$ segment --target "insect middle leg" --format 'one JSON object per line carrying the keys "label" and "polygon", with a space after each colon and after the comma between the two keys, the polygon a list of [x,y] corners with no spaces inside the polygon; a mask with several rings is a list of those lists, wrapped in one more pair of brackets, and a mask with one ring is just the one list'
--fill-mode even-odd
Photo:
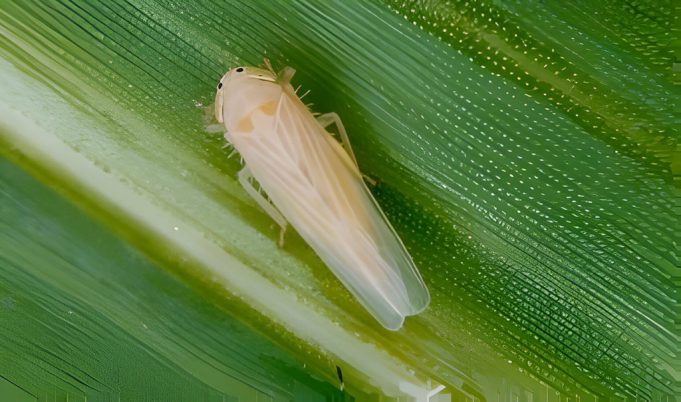
{"label": "insect middle leg", "polygon": [[[317,117],[317,121],[319,122],[322,127],[326,128],[335,123],[341,137],[341,141],[343,146],[353,162],[359,171],[359,167],[355,156],[350,143],[349,138],[342,122],[338,114],[334,112],[330,112],[321,115]],[[371,178],[366,175],[362,174],[365,180],[369,182],[372,185],[376,185],[376,180]]]}
{"label": "insect middle leg", "polygon": [[261,194],[259,190],[255,188],[251,182],[253,177],[250,171],[247,167],[244,167],[238,174],[239,181],[246,191],[258,204],[280,227],[279,239],[278,243],[281,248],[284,244],[284,237],[287,226],[287,222],[284,216],[278,211],[276,207]]}

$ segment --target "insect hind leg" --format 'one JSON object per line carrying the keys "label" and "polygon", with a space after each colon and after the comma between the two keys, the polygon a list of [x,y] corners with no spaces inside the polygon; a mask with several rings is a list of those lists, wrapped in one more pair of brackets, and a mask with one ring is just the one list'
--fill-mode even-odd
{"label": "insect hind leg", "polygon": [[246,166],[238,174],[239,182],[246,191],[256,202],[280,227],[278,246],[283,247],[284,243],[284,237],[287,226],[287,222],[284,216],[277,209],[274,205],[263,196],[259,190],[255,188],[251,182],[253,177],[250,171]]}
{"label": "insect hind leg", "polygon": [[330,126],[335,123],[341,137],[342,144],[348,154],[356,166],[358,166],[354,153],[351,147],[350,142],[343,124],[339,116],[334,112],[323,114],[317,117],[317,120],[322,127],[326,128]]}
{"label": "insect hind leg", "polygon": [[[355,156],[350,143],[349,138],[346,131],[344,126],[338,114],[334,112],[330,112],[321,115],[317,117],[317,120],[322,127],[326,128],[335,123],[341,138],[342,145],[359,171],[359,167]],[[371,178],[366,175],[362,174],[365,180],[369,182],[372,185],[376,186],[376,180]]]}

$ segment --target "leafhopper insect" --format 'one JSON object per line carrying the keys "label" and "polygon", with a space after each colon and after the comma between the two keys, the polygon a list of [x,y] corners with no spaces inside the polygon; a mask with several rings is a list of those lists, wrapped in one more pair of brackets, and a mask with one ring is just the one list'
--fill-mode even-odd
{"label": "leafhopper insect", "polygon": [[[215,117],[226,129],[225,138],[240,155],[245,164],[238,177],[245,190],[281,228],[279,241],[282,245],[287,222],[291,224],[360,303],[387,329],[399,330],[406,316],[418,314],[426,308],[430,300],[429,293],[411,257],[364,182],[344,128],[337,114],[331,113],[315,116],[301,100],[290,83],[295,70],[289,67],[276,74],[268,64],[268,70],[252,67],[238,67],[227,72],[218,83],[215,105]],[[336,124],[342,144],[325,129]],[[261,185],[259,190],[253,185],[255,179]]]}

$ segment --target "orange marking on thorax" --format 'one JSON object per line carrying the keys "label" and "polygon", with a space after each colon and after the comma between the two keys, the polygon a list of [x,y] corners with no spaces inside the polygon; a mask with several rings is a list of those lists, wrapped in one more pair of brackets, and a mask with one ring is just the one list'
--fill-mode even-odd
{"label": "orange marking on thorax", "polygon": [[252,113],[249,113],[248,115],[240,120],[238,125],[237,127],[237,131],[242,132],[252,132],[254,128],[251,117],[252,117]]}
{"label": "orange marking on thorax", "polygon": [[277,101],[271,101],[262,105],[250,113],[240,120],[237,126],[237,131],[247,133],[253,131],[254,125],[252,119],[253,115],[256,111],[260,111],[267,115],[274,115],[276,111],[278,105]]}
{"label": "orange marking on thorax", "polygon": [[260,106],[259,109],[264,113],[268,115],[274,115],[276,111],[278,105],[278,101],[270,101]]}

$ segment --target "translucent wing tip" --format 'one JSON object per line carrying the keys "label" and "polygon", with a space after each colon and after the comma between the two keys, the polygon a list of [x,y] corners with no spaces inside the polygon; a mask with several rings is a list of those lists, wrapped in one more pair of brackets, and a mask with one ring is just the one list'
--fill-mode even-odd
{"label": "translucent wing tip", "polygon": [[386,303],[371,305],[367,303],[363,303],[372,316],[385,328],[392,331],[398,331],[403,325],[406,317],[416,315],[424,311],[430,303],[430,296],[426,287],[422,285],[419,294],[410,294],[406,302],[402,308],[395,307],[395,305]]}
{"label": "translucent wing tip", "polygon": [[377,309],[371,309],[367,309],[376,320],[386,329],[393,331],[397,331],[401,329],[404,323],[406,316],[393,309],[381,309],[380,311]]}
{"label": "translucent wing tip", "polygon": [[430,295],[428,290],[426,286],[422,285],[419,290],[416,294],[409,294],[410,307],[411,307],[407,315],[414,315],[418,314],[422,312],[429,306],[430,302]]}
{"label": "translucent wing tip", "polygon": [[409,294],[409,309],[405,311],[403,317],[404,322],[404,317],[417,315],[423,312],[429,306],[430,302],[430,295],[428,289],[423,283],[417,294]]}

